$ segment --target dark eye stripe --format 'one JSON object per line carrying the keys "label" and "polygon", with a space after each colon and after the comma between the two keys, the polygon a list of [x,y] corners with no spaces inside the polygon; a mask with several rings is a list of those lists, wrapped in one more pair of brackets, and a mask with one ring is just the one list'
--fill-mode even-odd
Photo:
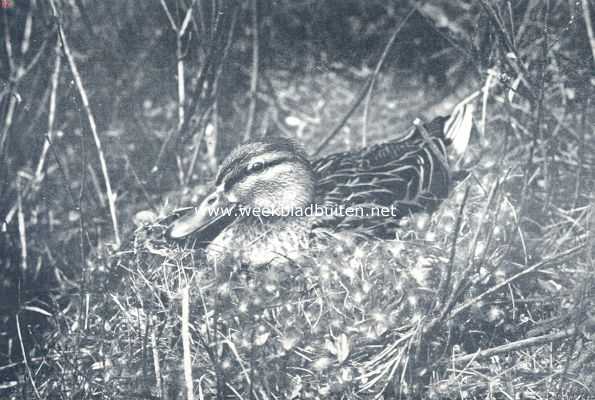
{"label": "dark eye stripe", "polygon": [[224,186],[224,190],[227,191],[231,188],[237,183],[244,179],[248,176],[257,174],[262,172],[269,168],[280,164],[289,160],[288,158],[280,158],[268,162],[264,162],[262,167],[256,170],[248,170],[248,167],[242,168],[238,170],[232,170],[225,182]]}
{"label": "dark eye stripe", "polygon": [[265,163],[258,161],[260,162],[256,162],[250,165],[247,169],[249,173],[258,172],[264,169],[265,167]]}

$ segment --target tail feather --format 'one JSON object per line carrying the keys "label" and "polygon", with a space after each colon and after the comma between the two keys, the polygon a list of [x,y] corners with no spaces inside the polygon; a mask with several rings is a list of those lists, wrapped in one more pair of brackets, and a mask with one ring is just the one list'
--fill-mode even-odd
{"label": "tail feather", "polygon": [[465,104],[463,103],[456,106],[453,112],[449,118],[445,123],[444,128],[444,136],[447,140],[451,149],[458,155],[462,155],[466,149],[469,142],[473,125],[472,117],[473,107],[471,104]]}

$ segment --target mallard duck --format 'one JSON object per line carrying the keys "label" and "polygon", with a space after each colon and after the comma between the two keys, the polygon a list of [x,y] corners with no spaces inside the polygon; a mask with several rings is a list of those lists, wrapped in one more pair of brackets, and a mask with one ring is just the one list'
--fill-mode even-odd
{"label": "mallard duck", "polygon": [[244,264],[256,266],[278,261],[295,260],[308,248],[312,236],[321,231],[334,233],[348,231],[360,236],[388,239],[394,237],[401,218],[420,211],[432,211],[449,193],[453,174],[448,157],[449,153],[462,154],[468,142],[472,124],[470,106],[461,106],[449,117],[439,117],[424,125],[419,123],[404,137],[357,150],[332,154],[313,161],[309,160],[305,151],[293,140],[280,137],[269,137],[239,146],[229,154],[220,167],[212,191],[200,204],[172,223],[167,232],[170,239],[192,238],[205,245],[207,259],[212,262],[234,259]]}

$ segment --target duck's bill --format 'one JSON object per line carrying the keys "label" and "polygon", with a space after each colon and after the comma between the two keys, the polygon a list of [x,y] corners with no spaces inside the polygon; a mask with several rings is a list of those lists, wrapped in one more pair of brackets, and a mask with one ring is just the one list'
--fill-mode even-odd
{"label": "duck's bill", "polygon": [[192,234],[194,238],[201,242],[208,242],[212,240],[236,219],[235,211],[236,205],[222,200],[217,194],[213,194],[205,199],[199,207],[192,208],[184,215],[172,223],[168,230],[168,236],[173,239],[182,239]]}

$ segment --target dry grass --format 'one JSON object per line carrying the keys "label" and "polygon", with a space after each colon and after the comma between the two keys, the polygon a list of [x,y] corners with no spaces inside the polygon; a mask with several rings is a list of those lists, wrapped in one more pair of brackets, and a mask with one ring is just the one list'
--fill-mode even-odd
{"label": "dry grass", "polygon": [[[576,182],[560,179],[547,194],[538,174],[527,178],[523,161],[530,147],[498,141],[499,107],[497,103],[486,118],[489,135],[473,144],[463,164],[472,165],[472,173],[435,213],[404,221],[397,240],[356,244],[346,236],[312,249],[307,262],[289,267],[246,269],[236,265],[206,265],[199,250],[169,243],[161,238],[169,219],[160,219],[138,229],[129,248],[110,255],[108,273],[92,272],[96,292],[86,297],[84,309],[63,314],[72,333],[59,335],[49,360],[54,369],[65,361],[66,348],[77,348],[78,358],[69,372],[83,371],[79,385],[108,397],[130,398],[151,396],[173,398],[186,391],[184,357],[189,357],[195,398],[231,397],[244,398],[383,398],[409,397],[423,393],[432,398],[587,398],[593,385],[593,349],[588,339],[595,326],[589,311],[593,305],[592,238],[588,235],[592,209],[583,199],[566,196]],[[556,165],[560,178],[576,176],[567,158]],[[187,290],[189,303],[188,332],[183,334],[183,300]],[[48,379],[63,390],[50,373]],[[552,199],[544,208],[543,197]]]}

